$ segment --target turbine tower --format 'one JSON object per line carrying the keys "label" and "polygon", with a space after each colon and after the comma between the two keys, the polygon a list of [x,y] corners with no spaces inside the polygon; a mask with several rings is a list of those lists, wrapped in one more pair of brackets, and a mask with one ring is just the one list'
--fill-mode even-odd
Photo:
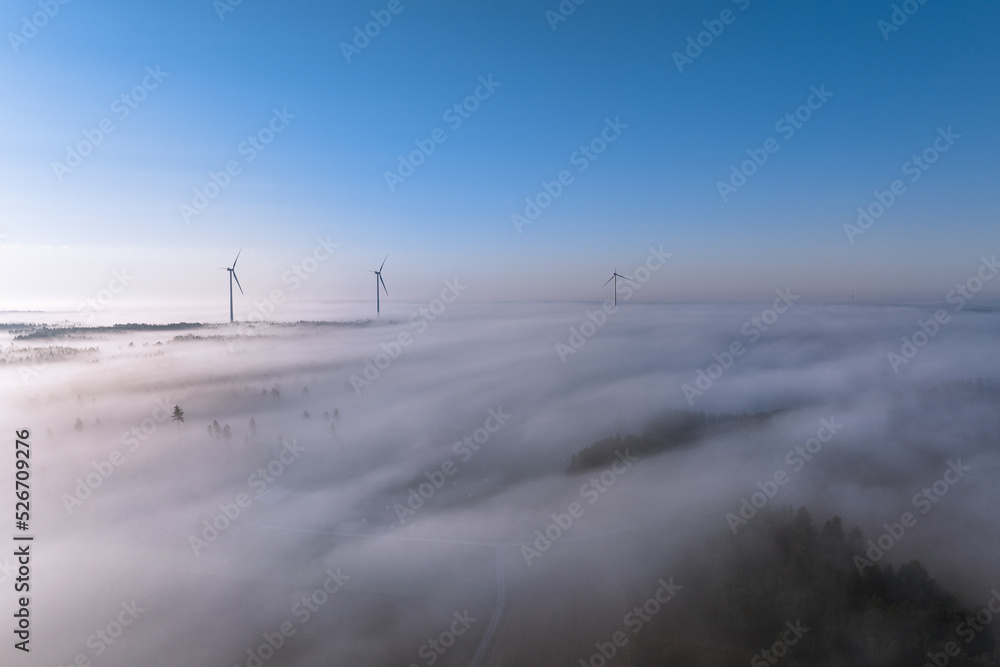
{"label": "turbine tower", "polygon": [[243,294],[242,288],[235,273],[235,267],[242,249],[240,249],[234,262],[232,267],[220,267],[220,268],[229,272],[230,302],[230,322],[234,322],[233,311],[233,280],[235,279],[236,283],[240,290],[241,294]]}
{"label": "turbine tower", "polygon": [[618,274],[616,268],[615,269],[612,276],[604,285],[605,286],[613,281],[614,281],[614,302],[617,307],[617,279],[620,278],[627,280],[634,283],[632,279],[627,276],[620,274]]}
{"label": "turbine tower", "polygon": [[380,314],[380,294],[379,285],[381,282],[381,287],[385,292],[388,297],[387,289],[382,278],[381,272],[387,259],[387,254],[378,270],[369,270],[376,275],[376,292],[377,314]]}

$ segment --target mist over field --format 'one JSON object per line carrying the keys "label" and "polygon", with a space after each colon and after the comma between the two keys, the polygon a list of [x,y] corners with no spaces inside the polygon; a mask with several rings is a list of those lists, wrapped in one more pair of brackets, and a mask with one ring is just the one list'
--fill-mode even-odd
{"label": "mist over field", "polygon": [[[934,328],[936,308],[792,304],[782,314],[766,313],[774,304],[704,305],[623,304],[601,319],[600,304],[455,304],[429,322],[400,307],[382,318],[161,329],[86,330],[4,324],[1,402],[10,410],[7,422],[32,432],[35,664],[70,665],[82,655],[96,665],[507,665],[604,664],[591,658],[620,630],[630,638],[607,664],[643,664],[644,640],[669,656],[685,641],[670,623],[701,624],[689,633],[720,647],[736,643],[699,615],[711,596],[693,573],[722,548],[754,549],[766,517],[806,507],[818,527],[835,515],[870,539],[896,529],[883,556],[853,552],[870,564],[845,576],[919,559],[934,580],[974,614],[1000,585],[995,517],[1000,469],[1000,310],[964,308]],[[703,412],[712,420],[666,446],[642,445],[644,429]],[[675,664],[741,664],[772,642],[718,657],[693,646]],[[602,440],[610,457],[570,470],[576,455]],[[627,614],[650,598],[660,600],[648,621]],[[903,352],[922,325],[935,333]],[[183,423],[169,417],[176,404],[183,410]],[[10,582],[12,557],[1,574]]]}
{"label": "mist over field", "polygon": [[847,0],[835,2],[784,0],[435,0],[186,0],[168,3],[7,0],[0,10],[0,450],[0,667],[997,667],[1000,663],[1000,241],[997,157],[1000,153],[1000,4],[994,0]]}

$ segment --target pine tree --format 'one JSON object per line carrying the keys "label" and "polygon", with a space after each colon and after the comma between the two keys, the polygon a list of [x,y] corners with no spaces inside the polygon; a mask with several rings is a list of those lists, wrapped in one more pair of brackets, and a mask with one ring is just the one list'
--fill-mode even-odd
{"label": "pine tree", "polygon": [[173,421],[177,422],[178,432],[179,434],[179,425],[184,422],[184,414],[183,410],[178,406],[180,405],[175,405],[171,418]]}

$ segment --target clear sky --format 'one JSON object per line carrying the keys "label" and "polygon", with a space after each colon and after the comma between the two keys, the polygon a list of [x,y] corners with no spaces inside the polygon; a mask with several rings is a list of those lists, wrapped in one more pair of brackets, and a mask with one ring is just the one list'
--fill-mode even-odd
{"label": "clear sky", "polygon": [[[370,273],[388,252],[385,278],[394,298],[420,300],[437,292],[443,279],[460,276],[478,299],[602,299],[601,285],[615,267],[628,272],[645,260],[650,243],[674,255],[640,298],[652,300],[758,300],[787,285],[816,300],[939,299],[975,271],[982,254],[999,251],[1000,6],[991,0],[905,2],[893,19],[893,2],[871,1],[732,0],[647,2],[567,1],[526,1],[345,0],[334,3],[286,0],[177,0],[167,3],[7,0],[0,9],[0,305],[0,309],[84,298],[104,285],[124,266],[139,276],[127,296],[138,299],[200,298],[226,289],[222,267],[243,247],[241,282],[250,294],[265,294],[295,262],[311,254],[320,235],[341,245],[299,294],[302,298],[369,299]],[[906,188],[880,219],[850,242],[844,228],[898,178]],[[566,169],[573,180],[520,234],[511,218]],[[768,160],[724,198],[719,188],[749,151]],[[386,182],[418,143],[435,148],[405,179]],[[906,164],[952,129],[926,170]],[[212,172],[227,185],[194,214]],[[577,151],[602,135],[615,138],[592,160]],[[775,124],[811,101],[805,122]],[[377,18],[387,23],[366,41],[357,34]]]}

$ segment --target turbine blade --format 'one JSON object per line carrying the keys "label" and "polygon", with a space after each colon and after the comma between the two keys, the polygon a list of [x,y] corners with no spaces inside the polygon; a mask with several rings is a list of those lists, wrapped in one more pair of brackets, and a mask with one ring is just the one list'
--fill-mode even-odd
{"label": "turbine blade", "polygon": [[234,269],[238,260],[239,257],[242,251],[242,249],[240,249],[236,258],[234,261],[233,267],[232,268]]}
{"label": "turbine blade", "polygon": [[388,292],[386,287],[385,286],[384,281],[382,278],[381,273],[378,274],[378,279],[381,283],[384,291],[388,296]]}
{"label": "turbine blade", "polygon": [[615,277],[614,275],[603,285],[605,286],[611,282]]}
{"label": "turbine blade", "polygon": [[238,278],[235,273],[235,271],[232,271],[232,275],[236,282],[241,292],[241,294],[245,294],[244,293],[240,284]]}
{"label": "turbine blade", "polygon": [[619,274],[619,277],[628,280],[632,282],[636,282],[633,279],[625,275]]}
{"label": "turbine blade", "polygon": [[380,267],[379,271],[380,273],[383,267],[387,259],[387,255],[386,255],[381,266]]}

